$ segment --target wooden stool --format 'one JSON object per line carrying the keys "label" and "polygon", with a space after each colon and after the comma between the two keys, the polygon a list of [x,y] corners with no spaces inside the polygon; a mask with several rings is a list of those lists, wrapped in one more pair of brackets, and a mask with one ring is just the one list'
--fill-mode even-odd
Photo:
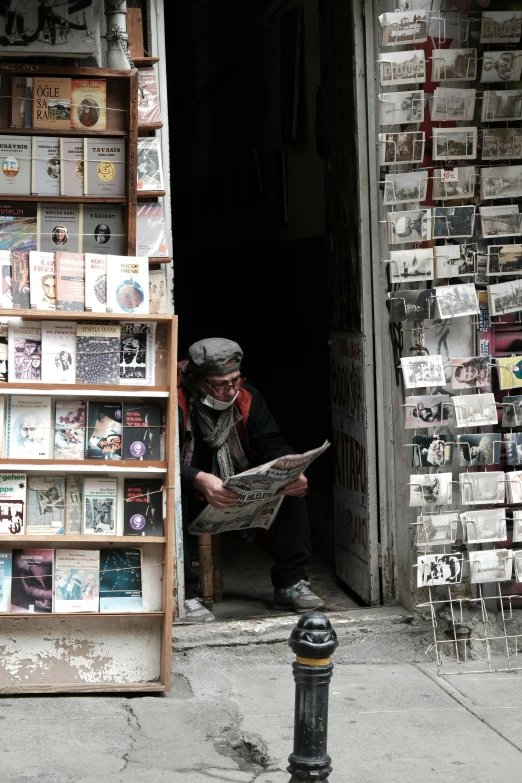
{"label": "wooden stool", "polygon": [[214,602],[218,603],[223,600],[223,574],[221,565],[220,548],[220,534],[200,534],[198,537],[199,559],[199,576],[201,596],[204,604],[206,608],[211,609]]}

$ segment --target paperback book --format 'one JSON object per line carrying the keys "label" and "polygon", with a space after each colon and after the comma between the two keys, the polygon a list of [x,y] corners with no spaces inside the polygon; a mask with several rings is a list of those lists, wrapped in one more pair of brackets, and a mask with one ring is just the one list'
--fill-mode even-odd
{"label": "paperback book", "polygon": [[48,459],[50,455],[51,404],[50,397],[9,395],[7,399],[6,444],[5,452],[6,458],[27,459]]}
{"label": "paperback book", "polygon": [[[149,314],[167,314],[168,310],[167,301],[166,269],[149,270]],[[422,279],[430,279],[427,271],[425,275]],[[433,258],[430,263],[433,265]],[[421,274],[420,270],[416,270]]]}
{"label": "paperback book", "polygon": [[26,473],[20,473],[15,474],[3,471],[0,475],[0,535],[9,535],[16,536],[25,534],[26,518]]}
{"label": "paperback book", "polygon": [[56,549],[55,554],[54,611],[58,613],[99,612],[99,572],[100,554],[98,550],[78,550]]}
{"label": "paperback book", "polygon": [[163,438],[163,429],[162,424],[163,408],[157,403],[138,405],[134,403],[123,402],[123,459],[146,461],[157,461],[162,459],[162,451],[161,446]]}
{"label": "paperback book", "polygon": [[53,602],[53,561],[54,549],[14,549],[12,555],[11,612],[23,614],[32,613],[51,613]]}
{"label": "paperback book", "polygon": [[33,99],[33,77],[26,77],[25,96],[24,121],[24,126],[27,130],[32,128]]}
{"label": "paperback book", "polygon": [[41,310],[56,310],[56,301],[55,282],[56,278],[55,263],[55,254],[50,252],[29,251],[30,309]]}
{"label": "paperback book", "polygon": [[130,549],[114,548],[100,550],[100,612],[141,612],[143,608],[141,558],[141,549]]}
{"label": "paperback book", "polygon": [[1,309],[13,309],[13,290],[11,253],[9,251],[1,250],[0,251],[1,283],[1,296],[0,305]]}
{"label": "paperback book", "polygon": [[85,176],[84,183],[84,195],[114,197],[125,196],[126,190],[125,163],[126,151],[125,140],[120,138],[84,138],[84,158],[85,162],[84,171]]}
{"label": "paperback book", "polygon": [[82,208],[83,221],[83,241],[82,248],[83,252],[92,254],[109,253],[120,254],[123,246],[122,217],[122,208],[118,205],[84,204]]}
{"label": "paperback book", "polygon": [[64,535],[65,489],[65,478],[61,476],[44,476],[38,477],[30,476],[27,480],[27,535]]}
{"label": "paperback book", "polygon": [[0,202],[0,250],[8,250],[18,252],[36,250],[37,238],[37,204],[21,202]]}
{"label": "paperback book", "polygon": [[[8,324],[4,322],[0,322],[0,383],[8,382]],[[0,446],[2,442],[2,438],[0,436]],[[2,409],[2,422],[3,420],[3,407]]]}
{"label": "paperback book", "polygon": [[60,140],[60,194],[66,196],[75,197],[84,195],[84,158],[83,139],[71,138],[66,138],[62,137]]}
{"label": "paperback book", "polygon": [[39,195],[54,196],[60,195],[60,140],[58,137],[38,136],[32,136],[32,160],[31,193]]}
{"label": "paperback book", "polygon": [[77,253],[58,251],[55,256],[56,260],[56,309],[60,311],[66,311],[83,312],[85,300],[85,263],[83,254]]}
{"label": "paperback book", "polygon": [[145,191],[160,191],[164,189],[163,172],[160,145],[160,139],[157,137],[139,137],[137,147],[137,184],[138,190]]}
{"label": "paperback book", "polygon": [[11,79],[11,105],[10,126],[14,128],[25,128],[25,103],[26,81],[26,77],[20,76],[13,76]]}
{"label": "paperback book", "polygon": [[8,332],[8,352],[9,382],[15,382],[19,381],[30,382],[41,381],[41,321],[22,321],[17,325],[10,322]]}
{"label": "paperback book", "polygon": [[161,114],[158,90],[154,68],[140,68],[138,72],[138,124],[161,123]]}
{"label": "paperback book", "polygon": [[65,535],[81,533],[81,524],[83,513],[83,478],[81,475],[68,473],[65,480],[65,489],[66,493],[65,498]]}
{"label": "paperback book", "polygon": [[30,291],[29,268],[29,258],[30,250],[24,251],[11,251],[12,275],[13,309],[30,309]]}
{"label": "paperback book", "polygon": [[143,204],[138,206],[136,214],[137,215],[136,226],[136,252],[138,256],[159,257],[168,257],[168,249],[165,225],[164,207],[159,204]]}
{"label": "paperback book", "polygon": [[163,519],[164,515],[163,504],[163,483],[161,479],[139,479],[125,478],[124,483],[124,535],[159,536],[164,536]]}
{"label": "paperback book", "polygon": [[156,323],[122,323],[121,329],[120,379],[119,383],[123,385],[139,385],[155,386],[155,345]]}
{"label": "paperback book", "polygon": [[31,138],[24,136],[6,136],[0,136],[0,193],[8,195],[25,195],[30,193],[31,183]]}
{"label": "paperback book", "polygon": [[119,324],[77,324],[76,332],[77,338],[76,344],[77,350],[76,374],[78,383],[85,384],[119,384],[120,378],[120,348],[121,328]]}
{"label": "paperback book", "polygon": [[78,253],[80,248],[80,237],[82,232],[81,223],[81,212],[78,204],[61,204],[43,203],[38,205],[38,250],[52,252],[65,250],[69,253]]}
{"label": "paperback book", "polygon": [[71,125],[72,129],[105,131],[106,127],[106,81],[101,79],[84,79],[71,79]]}
{"label": "paperback book", "polygon": [[85,477],[83,491],[83,510],[82,533],[88,535],[98,534],[103,535],[116,535],[117,478],[95,478]]}
{"label": "paperback book", "polygon": [[71,126],[70,112],[71,108],[71,78],[43,77],[34,76],[33,81],[33,99],[32,128],[69,130]]}
{"label": "paperback book", "polygon": [[0,552],[0,613],[8,613],[10,609],[11,599],[12,567],[12,551]]}
{"label": "paperback book", "polygon": [[111,313],[136,314],[148,314],[148,286],[149,264],[147,257],[134,257],[107,255],[107,312]]}
{"label": "paperback book", "polygon": [[74,384],[76,380],[76,323],[68,321],[42,321],[42,379],[43,383]]}
{"label": "paperback book", "polygon": [[83,460],[85,455],[86,406],[85,401],[63,400],[57,400],[55,406],[54,459],[73,460]]}
{"label": "paperback book", "polygon": [[94,253],[85,253],[85,311],[89,312],[106,313],[107,288],[106,261],[106,256]]}
{"label": "paperback book", "polygon": [[122,405],[118,403],[107,403],[95,401],[89,401],[87,410],[88,416],[88,422],[86,458],[102,460],[121,460],[122,448]]}

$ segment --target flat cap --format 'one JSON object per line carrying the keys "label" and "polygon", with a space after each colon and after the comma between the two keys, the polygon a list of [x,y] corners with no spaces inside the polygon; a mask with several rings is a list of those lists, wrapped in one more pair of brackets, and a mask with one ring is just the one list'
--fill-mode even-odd
{"label": "flat cap", "polygon": [[243,356],[242,350],[236,342],[223,338],[216,337],[203,339],[191,345],[188,351],[188,361],[183,367],[183,373],[195,373],[201,375],[224,375],[239,369]]}

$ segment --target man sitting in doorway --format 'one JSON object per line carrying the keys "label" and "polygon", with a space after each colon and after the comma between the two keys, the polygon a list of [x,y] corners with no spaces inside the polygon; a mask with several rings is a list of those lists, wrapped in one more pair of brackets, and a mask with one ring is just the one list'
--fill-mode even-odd
{"label": "man sitting in doorway", "polygon": [[[235,503],[236,495],[222,486],[227,477],[276,458],[295,452],[287,443],[260,393],[246,382],[240,371],[243,353],[238,343],[222,338],[208,338],[195,343],[189,348],[188,359],[181,367],[181,382],[178,392],[180,433],[182,502],[186,542],[188,523],[208,504],[217,509],[224,509]],[[324,602],[311,591],[305,568],[310,556],[310,532],[304,497],[308,490],[307,478],[303,474],[283,489],[285,497],[271,529],[275,564],[270,572],[274,589],[274,607],[282,606],[301,612],[324,609]],[[199,593],[197,575],[190,566],[190,557],[185,553],[185,583],[187,620],[194,622],[210,622],[216,618],[203,606]]]}

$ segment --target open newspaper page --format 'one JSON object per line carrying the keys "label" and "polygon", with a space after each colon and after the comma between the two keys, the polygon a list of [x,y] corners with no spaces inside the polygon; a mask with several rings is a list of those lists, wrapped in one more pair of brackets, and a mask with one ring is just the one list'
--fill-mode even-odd
{"label": "open newspaper page", "polygon": [[280,490],[293,481],[320,455],[329,447],[330,443],[326,441],[321,447],[302,454],[284,456],[231,477],[225,481],[224,485],[238,496],[237,502],[226,509],[215,509],[208,504],[203,510],[189,525],[189,532],[193,534],[214,533],[257,527],[270,528],[285,496],[281,494]]}

